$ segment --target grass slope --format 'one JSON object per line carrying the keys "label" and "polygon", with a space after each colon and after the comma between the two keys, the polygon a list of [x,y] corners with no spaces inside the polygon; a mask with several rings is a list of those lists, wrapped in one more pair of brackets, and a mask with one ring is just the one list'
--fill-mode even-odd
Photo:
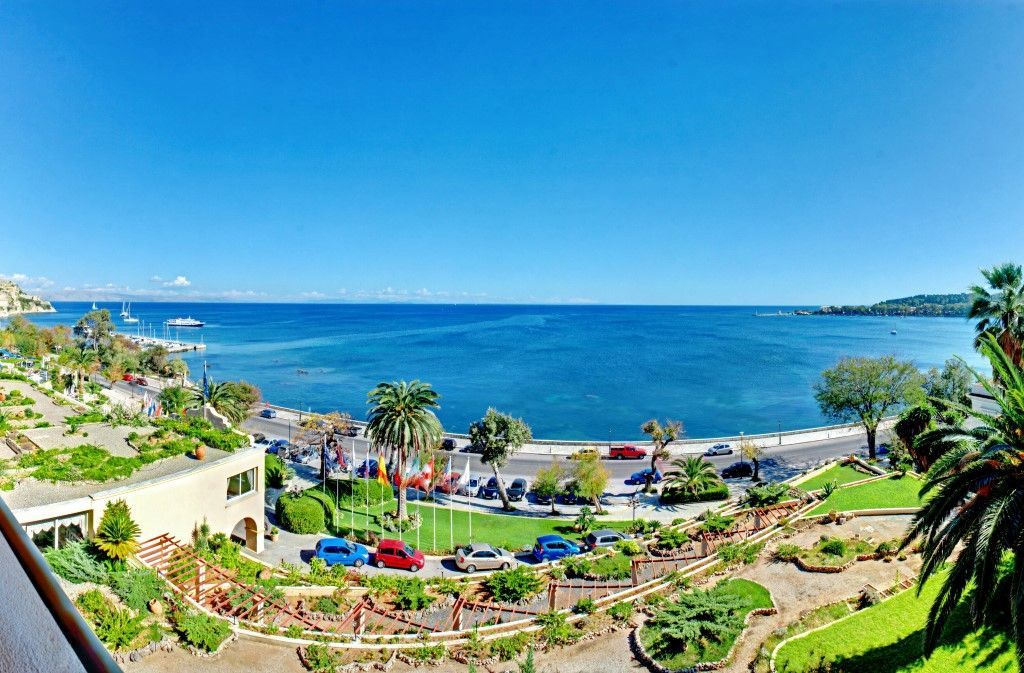
{"label": "grass slope", "polygon": [[796,486],[807,491],[811,491],[823,488],[825,484],[834,481],[841,485],[867,478],[871,476],[855,469],[848,465],[843,465],[836,463],[825,471],[817,475],[796,483]]}
{"label": "grass slope", "polygon": [[809,673],[820,670],[819,664],[833,664],[831,670],[837,673],[868,671],[875,673],[1006,673],[1016,671],[1015,649],[1004,632],[990,626],[972,629],[966,605],[961,605],[949,621],[941,645],[929,659],[922,658],[923,630],[928,611],[940,586],[936,578],[928,583],[921,597],[912,589],[876,606],[864,610],[827,628],[786,644],[779,652],[776,663],[778,673]]}
{"label": "grass slope", "polygon": [[923,482],[910,476],[899,478],[889,478],[846,488],[837,489],[832,495],[814,509],[810,514],[825,514],[832,510],[845,511],[880,508],[897,508],[920,507],[919,492]]}

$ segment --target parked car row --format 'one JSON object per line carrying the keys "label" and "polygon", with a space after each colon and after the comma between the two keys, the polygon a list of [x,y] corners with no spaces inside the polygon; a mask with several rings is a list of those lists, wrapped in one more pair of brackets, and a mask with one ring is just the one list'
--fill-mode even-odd
{"label": "parked car row", "polygon": [[[378,543],[376,551],[372,552],[364,545],[338,537],[321,538],[316,544],[314,554],[329,566],[340,565],[358,568],[368,564],[380,568],[391,568],[417,572],[426,566],[424,553],[401,540],[383,539]],[[608,529],[590,532],[579,544],[556,534],[544,535],[537,538],[532,550],[532,557],[538,562],[548,562],[604,547],[610,547],[627,538],[621,533]],[[469,573],[474,573],[480,570],[507,570],[518,562],[512,552],[486,543],[473,543],[459,548],[456,552],[454,562],[459,569]]]}

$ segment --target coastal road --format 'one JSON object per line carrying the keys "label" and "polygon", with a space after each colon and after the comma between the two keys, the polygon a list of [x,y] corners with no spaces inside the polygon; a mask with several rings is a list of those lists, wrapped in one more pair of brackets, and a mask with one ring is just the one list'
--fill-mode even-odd
{"label": "coastal road", "polygon": [[[861,435],[766,448],[763,461],[767,479],[782,479],[825,461],[853,453],[866,452],[866,436]],[[553,460],[568,465],[572,463],[564,456],[533,453],[516,453],[502,471],[503,478],[526,477],[530,482],[539,468],[550,465]],[[631,474],[649,465],[649,460],[606,460],[605,464],[611,476],[609,495],[629,495],[635,488],[623,483]],[[243,425],[248,432],[259,432],[273,439],[289,439],[295,436],[297,421],[281,413],[277,419],[251,418]],[[471,473],[475,476],[487,476],[492,474],[491,468],[480,461],[478,455],[454,452],[453,471],[462,473],[469,458]],[[351,450],[354,443],[357,462],[362,462],[369,446],[368,439],[357,437],[342,440],[346,450]],[[718,470],[740,459],[734,454],[707,458]],[[595,446],[605,454],[608,449],[596,441]],[[887,433],[879,433],[879,442],[887,441]],[[459,447],[464,446],[466,440],[460,440]]]}

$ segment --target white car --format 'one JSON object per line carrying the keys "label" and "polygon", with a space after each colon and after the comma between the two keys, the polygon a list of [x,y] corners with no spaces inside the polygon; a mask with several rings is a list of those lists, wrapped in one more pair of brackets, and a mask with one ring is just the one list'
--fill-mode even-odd
{"label": "white car", "polygon": [[729,444],[720,443],[713,446],[706,450],[704,454],[706,456],[728,455],[733,453],[733,450]]}

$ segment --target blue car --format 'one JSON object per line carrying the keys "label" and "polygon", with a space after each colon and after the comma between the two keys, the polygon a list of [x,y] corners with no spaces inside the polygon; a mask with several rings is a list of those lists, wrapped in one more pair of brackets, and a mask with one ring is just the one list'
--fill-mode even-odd
{"label": "blue car", "polygon": [[323,538],[316,543],[315,553],[316,557],[322,559],[329,566],[340,564],[347,566],[360,567],[369,562],[370,554],[365,546],[349,541],[343,538]]}
{"label": "blue car", "polygon": [[356,478],[376,478],[378,471],[378,462],[375,460],[370,460],[368,461],[364,460],[362,464],[356,469]]}
{"label": "blue car", "polygon": [[495,477],[491,477],[486,483],[486,484],[480,487],[477,496],[486,499],[493,499],[497,498],[499,494],[498,491],[497,479]]}
{"label": "blue car", "polygon": [[567,540],[561,536],[552,534],[538,537],[535,545],[533,549],[533,556],[539,562],[552,561],[580,553],[580,547],[575,543]]}
{"label": "blue car", "polygon": [[651,483],[656,484],[663,480],[663,476],[659,470],[651,470],[651,468],[644,468],[646,469],[634,473],[624,482],[628,485],[645,485],[646,483],[647,475],[652,475],[651,479]]}

